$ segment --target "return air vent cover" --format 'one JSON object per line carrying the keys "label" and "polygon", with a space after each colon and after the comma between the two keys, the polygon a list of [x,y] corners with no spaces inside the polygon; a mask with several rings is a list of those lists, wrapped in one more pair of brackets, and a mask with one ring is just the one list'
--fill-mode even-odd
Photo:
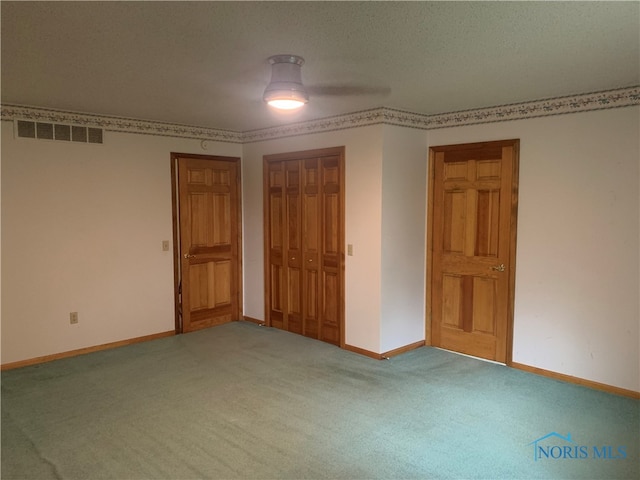
{"label": "return air vent cover", "polygon": [[43,122],[37,122],[25,120],[16,120],[16,128],[17,136],[23,138],[29,138],[84,143],[99,144],[103,144],[103,130],[99,128],[71,125]]}
{"label": "return air vent cover", "polygon": [[70,141],[71,139],[71,127],[68,125],[57,124],[54,126],[55,138],[56,140]]}
{"label": "return air vent cover", "polygon": [[17,121],[17,131],[18,137],[29,138],[36,138],[36,133],[35,122]]}
{"label": "return air vent cover", "polygon": [[36,122],[36,134],[37,138],[53,140],[54,138],[54,125],[50,123],[46,123]]}

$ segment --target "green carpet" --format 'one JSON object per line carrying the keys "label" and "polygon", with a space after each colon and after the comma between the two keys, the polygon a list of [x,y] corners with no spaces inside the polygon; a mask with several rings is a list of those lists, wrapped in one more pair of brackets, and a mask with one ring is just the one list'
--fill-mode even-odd
{"label": "green carpet", "polygon": [[[243,322],[236,322],[207,330],[4,372],[2,376],[2,479],[281,479],[399,479],[640,478],[639,401],[580,387],[432,348],[421,348],[386,361],[378,361],[296,335]],[[532,442],[554,432],[569,440],[554,435],[539,442],[537,451]]]}

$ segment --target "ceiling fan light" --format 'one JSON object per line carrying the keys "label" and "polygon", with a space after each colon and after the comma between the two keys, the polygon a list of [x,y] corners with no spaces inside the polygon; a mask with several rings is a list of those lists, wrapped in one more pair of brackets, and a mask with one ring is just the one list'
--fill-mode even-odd
{"label": "ceiling fan light", "polygon": [[277,55],[269,58],[272,69],[271,81],[264,91],[263,98],[268,104],[276,108],[289,110],[301,107],[308,102],[308,94],[302,82],[301,75],[301,67],[304,63],[304,58],[293,55]]}
{"label": "ceiling fan light", "polygon": [[291,110],[299,108],[303,106],[307,102],[297,100],[289,99],[273,99],[266,102],[272,107],[284,110]]}

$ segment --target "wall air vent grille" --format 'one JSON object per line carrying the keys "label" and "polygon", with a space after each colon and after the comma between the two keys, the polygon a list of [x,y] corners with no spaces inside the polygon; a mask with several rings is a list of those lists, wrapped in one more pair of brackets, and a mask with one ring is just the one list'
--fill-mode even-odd
{"label": "wall air vent grille", "polygon": [[71,127],[68,125],[57,124],[54,126],[55,140],[70,141],[71,139]]}
{"label": "wall air vent grille", "polygon": [[103,142],[103,133],[102,129],[98,128],[92,128],[90,127],[87,129],[88,133],[88,143],[93,143],[102,144]]}
{"label": "wall air vent grille", "polygon": [[45,123],[38,122],[36,125],[36,132],[37,138],[42,139],[54,140],[54,125],[50,123]]}
{"label": "wall air vent grille", "polygon": [[86,143],[87,141],[87,131],[86,127],[74,126],[72,126],[71,129],[72,137],[72,141]]}
{"label": "wall air vent grille", "polygon": [[29,138],[83,143],[98,144],[103,144],[103,130],[99,128],[71,125],[43,122],[37,122],[25,120],[15,120],[17,136],[21,138]]}
{"label": "wall air vent grille", "polygon": [[18,137],[29,138],[36,138],[36,133],[35,122],[17,121],[17,131]]}

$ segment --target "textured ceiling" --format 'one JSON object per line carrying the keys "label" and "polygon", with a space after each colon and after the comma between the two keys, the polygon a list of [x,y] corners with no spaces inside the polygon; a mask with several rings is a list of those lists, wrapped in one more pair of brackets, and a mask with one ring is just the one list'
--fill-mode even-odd
{"label": "textured ceiling", "polygon": [[[241,131],[245,131],[385,106],[425,114],[443,113],[639,85],[640,81],[640,2],[14,2],[1,1],[1,102]],[[312,95],[310,103],[297,113],[277,114],[260,99],[270,75],[267,57],[281,53],[297,54],[307,59],[302,71],[304,84],[316,87],[344,87],[339,92],[353,90],[349,95]]]}

